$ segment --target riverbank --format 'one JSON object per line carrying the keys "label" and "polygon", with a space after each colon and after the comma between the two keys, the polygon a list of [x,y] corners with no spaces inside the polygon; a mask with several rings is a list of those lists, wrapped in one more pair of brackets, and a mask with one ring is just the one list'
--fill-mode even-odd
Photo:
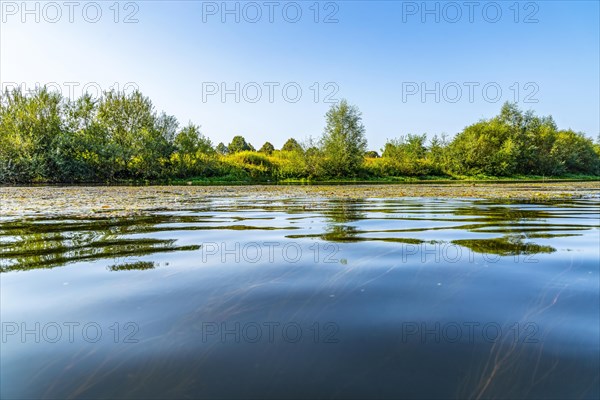
{"label": "riverbank", "polygon": [[[435,176],[437,175],[414,177],[407,176],[389,177],[351,178],[325,179],[286,179],[277,181],[265,180],[253,180],[249,178],[245,180],[234,177],[215,177],[180,179],[173,179],[161,183],[169,185],[258,185],[263,184],[267,185],[276,184],[284,185],[289,184],[295,185],[300,184],[320,185],[359,184],[369,185],[390,184],[421,183],[457,183],[461,182],[492,183],[498,182],[507,183],[552,182],[595,181],[600,180],[600,176],[594,175],[571,174],[552,177],[539,176],[535,175],[519,175],[504,177],[487,176],[483,175],[477,176]],[[122,184],[153,184],[153,182],[141,182],[129,181]]]}
{"label": "riverbank", "polygon": [[157,210],[182,210],[201,206],[204,202],[213,198],[254,198],[258,200],[299,199],[312,199],[316,201],[326,199],[352,199],[422,197],[439,198],[465,198],[505,200],[545,201],[591,197],[600,197],[600,181],[579,181],[574,182],[480,183],[473,182],[443,183],[344,185],[260,185],[238,186],[56,186],[0,187],[0,208],[2,217],[11,217],[33,215],[112,215],[119,216]]}

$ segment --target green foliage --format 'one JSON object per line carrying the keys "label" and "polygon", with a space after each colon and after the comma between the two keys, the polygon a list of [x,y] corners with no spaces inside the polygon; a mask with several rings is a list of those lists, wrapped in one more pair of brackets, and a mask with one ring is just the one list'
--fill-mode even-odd
{"label": "green foliage", "polygon": [[322,151],[316,146],[311,143],[308,144],[308,145],[304,154],[305,165],[306,171],[306,176],[310,178],[318,178],[326,175],[324,171],[325,165],[325,158]]}
{"label": "green foliage", "polygon": [[178,125],[176,119],[163,113],[157,116],[151,101],[138,92],[128,95],[118,92],[106,92],[100,102],[97,118],[112,151],[109,156],[116,167],[111,178],[155,179],[162,177],[169,158],[174,149],[173,141]]}
{"label": "green foliage", "polygon": [[335,177],[350,176],[356,176],[363,162],[367,146],[365,134],[365,128],[362,122],[361,114],[357,107],[349,105],[346,100],[342,100],[340,103],[332,106],[326,115],[326,125],[321,144],[325,159],[324,158],[325,173],[329,176]]}
{"label": "green foliage", "polygon": [[425,145],[426,141],[426,135],[416,135],[408,134],[408,136],[390,140],[385,145],[382,155],[383,160],[377,163],[373,163],[373,167],[381,168],[381,173],[394,176],[413,176],[426,175],[430,173],[430,162],[426,157],[428,150]]}
{"label": "green foliage", "polygon": [[600,175],[600,158],[598,153],[594,147],[592,140],[579,133],[574,132],[571,130],[557,132],[555,141],[550,152],[551,157],[555,163],[554,175],[572,173]]}
{"label": "green foliage", "polygon": [[225,155],[229,153],[229,150],[227,146],[226,146],[221,142],[216,146],[215,150],[218,154],[223,155]]}
{"label": "green foliage", "polygon": [[53,168],[53,160],[50,156],[56,143],[56,138],[60,136],[64,129],[64,124],[61,117],[62,98],[59,94],[51,92],[44,88],[31,97],[27,97],[19,91],[7,92],[3,94],[0,103],[0,182],[34,182],[51,175]]}
{"label": "green foliage", "polygon": [[71,182],[107,182],[125,180],[189,179],[211,181],[263,181],[344,178],[388,179],[393,180],[434,175],[484,177],[535,175],[539,176],[600,175],[600,139],[595,143],[584,135],[570,130],[559,130],[551,117],[538,117],[532,111],[522,112],[515,104],[505,103],[498,116],[469,125],[450,142],[445,136],[434,136],[428,143],[426,135],[408,135],[387,141],[380,157],[375,151],[366,152],[365,130],[358,109],[344,101],[332,107],[326,114],[326,128],[317,146],[311,139],[303,145],[290,138],[279,152],[268,141],[257,151],[241,136],[235,136],[229,146],[219,143],[214,149],[210,140],[201,133],[199,126],[191,123],[180,129],[174,116],[156,112],[150,100],[137,92],[128,95],[117,92],[106,92],[98,101],[86,95],[72,101],[43,88],[30,95],[25,95],[18,90],[0,93],[0,183]]}
{"label": "green foliage", "polygon": [[174,140],[176,151],[183,154],[195,154],[199,152],[203,154],[212,154],[214,151],[210,140],[200,133],[200,127],[191,123],[178,132]]}
{"label": "green foliage", "polygon": [[178,178],[193,177],[203,176],[208,177],[218,175],[221,166],[216,156],[199,152],[194,154],[186,153],[182,153],[174,152],[170,158],[170,176]]}
{"label": "green foliage", "polygon": [[307,163],[307,159],[304,153],[299,151],[280,151],[274,153],[271,159],[275,167],[275,177],[278,179],[305,178],[310,175]]}
{"label": "green foliage", "polygon": [[267,155],[271,155],[275,150],[274,146],[269,142],[265,142],[261,148],[260,148],[259,152],[267,154]]}
{"label": "green foliage", "polygon": [[199,127],[190,123],[176,134],[174,141],[175,152],[170,155],[171,175],[176,177],[197,176],[211,176],[215,173],[216,165],[215,151],[210,140],[200,133]]}
{"label": "green foliage", "polygon": [[272,175],[273,166],[268,157],[260,153],[253,151],[242,151],[240,152],[236,152],[222,158],[222,161],[228,170],[228,174],[240,174],[240,176],[246,176],[253,179],[266,178]]}
{"label": "green foliage", "polygon": [[302,146],[293,138],[291,138],[286,141],[281,150],[284,151],[296,151],[301,152],[303,151]]}
{"label": "green foliage", "polygon": [[453,172],[464,175],[474,175],[481,174],[502,176],[515,173],[516,159],[514,142],[510,139],[508,126],[494,120],[479,122],[468,127],[455,138],[449,147],[450,163],[450,168]]}
{"label": "green foliage", "polygon": [[545,175],[556,176],[571,173],[590,174],[597,175],[600,161],[598,155],[594,150],[593,142],[582,134],[571,131],[559,131],[552,117],[538,117],[530,111],[524,113],[517,108],[515,104],[506,103],[497,117],[479,122],[468,127],[453,140],[448,149],[449,160],[449,168],[452,172],[463,175],[474,175],[483,174],[491,176],[530,175]]}
{"label": "green foliage", "polygon": [[440,137],[434,135],[430,142],[425,158],[430,166],[430,174],[435,175],[444,175],[446,167],[448,164],[448,155],[447,148],[449,143],[445,134]]}
{"label": "green foliage", "polygon": [[250,144],[246,142],[245,138],[241,136],[235,136],[232,140],[232,142],[227,146],[229,154],[230,153],[235,153],[245,151],[254,151],[254,147]]}

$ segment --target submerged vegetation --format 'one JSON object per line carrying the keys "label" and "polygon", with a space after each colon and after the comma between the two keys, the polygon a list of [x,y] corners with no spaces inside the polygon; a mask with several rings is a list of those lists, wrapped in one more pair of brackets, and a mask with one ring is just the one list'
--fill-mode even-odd
{"label": "submerged vegetation", "polygon": [[532,111],[522,112],[515,104],[505,103],[498,116],[470,125],[453,138],[410,134],[389,140],[380,152],[368,150],[360,110],[344,101],[333,105],[326,115],[326,126],[320,140],[301,143],[291,137],[279,151],[271,142],[265,142],[258,150],[242,136],[235,136],[229,144],[220,143],[215,146],[192,122],[181,128],[175,117],[156,111],[150,99],[139,93],[106,92],[98,101],[87,95],[72,101],[44,88],[27,96],[17,89],[0,94],[0,183],[104,183],[129,181],[268,182],[319,180],[380,180],[399,181],[407,177],[478,178],[528,176],[552,177],[572,175],[600,176],[600,143],[595,144],[582,133],[558,129],[552,117],[538,117]]}

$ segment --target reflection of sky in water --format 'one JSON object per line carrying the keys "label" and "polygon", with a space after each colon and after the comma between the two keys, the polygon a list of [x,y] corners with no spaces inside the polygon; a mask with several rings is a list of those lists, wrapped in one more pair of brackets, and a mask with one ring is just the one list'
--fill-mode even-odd
{"label": "reflection of sky in water", "polygon": [[[488,201],[441,200],[305,201],[292,199],[269,201],[217,199],[187,212],[161,212],[131,219],[63,220],[32,219],[0,223],[0,273],[2,323],[23,322],[31,329],[35,323],[95,322],[103,329],[102,339],[89,344],[79,334],[71,344],[66,337],[54,343],[11,335],[2,344],[1,397],[231,397],[317,396],[322,397],[480,397],[594,398],[598,396],[599,341],[599,202],[594,200],[547,204],[498,204]],[[262,323],[298,323],[304,331],[299,343],[290,343],[276,335],[274,341],[219,340],[217,335],[203,341],[206,324]],[[207,254],[209,242],[221,245],[277,242],[273,263],[265,252],[258,262],[235,261],[235,255]],[[456,343],[420,333],[403,340],[408,325],[433,329],[437,325],[459,324],[465,331]],[[464,324],[490,324],[497,324],[504,334],[495,341],[486,340],[475,327],[475,337],[469,338]],[[303,254],[296,263],[285,259],[280,250],[286,245],[299,246]],[[126,322],[136,323],[138,343],[123,343]],[[323,343],[328,322],[335,323],[337,343]],[[119,322],[120,343],[114,343],[113,323]],[[318,323],[319,340],[314,341],[314,323]],[[523,343],[524,338],[535,338],[534,343]],[[520,341],[514,342],[515,325]]]}

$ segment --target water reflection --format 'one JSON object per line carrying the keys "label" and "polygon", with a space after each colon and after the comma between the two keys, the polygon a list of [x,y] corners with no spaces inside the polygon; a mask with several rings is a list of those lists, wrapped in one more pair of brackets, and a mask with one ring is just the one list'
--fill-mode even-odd
{"label": "water reflection", "polygon": [[[74,217],[69,219],[34,217],[0,222],[0,272],[56,267],[75,262],[127,257],[137,257],[167,252],[200,250],[200,244],[178,245],[178,240],[185,231],[299,231],[285,234],[287,239],[318,239],[329,242],[352,243],[371,241],[405,244],[452,243],[479,253],[507,256],[526,254],[552,253],[556,250],[551,244],[539,244],[533,240],[562,238],[579,235],[599,224],[585,219],[587,214],[596,212],[590,202],[523,204],[431,200],[381,200],[355,199],[351,200],[307,201],[288,199],[279,202],[244,200],[229,203],[216,199],[188,212],[163,212],[119,218],[98,216],[93,218]],[[168,237],[157,238],[153,234],[169,232]]]}
{"label": "water reflection", "polygon": [[360,220],[365,219],[365,214],[361,209],[361,205],[365,205],[363,200],[349,200],[347,201],[332,201],[327,209],[322,213],[326,217],[327,225],[325,229],[325,233],[320,236],[323,240],[335,242],[352,242],[361,240],[358,236],[359,231],[355,226],[347,225],[347,223]]}
{"label": "water reflection", "polygon": [[139,262],[134,262],[117,265],[112,265],[107,267],[108,270],[113,271],[122,271],[143,270],[154,269],[157,263],[151,262],[137,261]]}
{"label": "water reflection", "polygon": [[136,218],[57,221],[53,219],[45,220],[44,219],[14,222],[5,222],[0,225],[0,236],[6,239],[0,246],[0,272],[41,268],[51,268],[79,261],[91,261],[101,259],[140,256],[173,251],[197,250],[200,246],[176,246],[176,239],[162,239],[129,237],[133,234],[150,231],[156,226],[155,218],[145,216]]}
{"label": "water reflection", "polygon": [[[537,204],[435,199],[338,200],[262,199],[249,198],[214,198],[183,211],[162,210],[124,218],[102,216],[61,219],[44,216],[0,221],[1,309],[4,339],[0,361],[1,398],[414,398],[598,398],[600,288],[599,281],[599,202],[595,200]],[[270,262],[268,250],[258,262],[244,252],[245,245],[271,243],[275,260]],[[100,327],[103,334],[98,341],[89,340],[96,330],[82,331],[88,325]],[[57,326],[64,327],[59,341],[47,340]],[[469,256],[455,261],[456,249],[469,250]],[[66,323],[75,328],[74,341],[70,341]],[[282,250],[303,250],[303,258]],[[35,330],[39,323],[39,335],[20,333]]]}
{"label": "water reflection", "polygon": [[475,252],[485,254],[491,254],[503,256],[528,255],[542,253],[551,253],[557,250],[550,246],[539,245],[535,243],[524,241],[525,236],[510,235],[501,238],[485,239],[478,239],[456,240],[451,242],[470,249]]}

